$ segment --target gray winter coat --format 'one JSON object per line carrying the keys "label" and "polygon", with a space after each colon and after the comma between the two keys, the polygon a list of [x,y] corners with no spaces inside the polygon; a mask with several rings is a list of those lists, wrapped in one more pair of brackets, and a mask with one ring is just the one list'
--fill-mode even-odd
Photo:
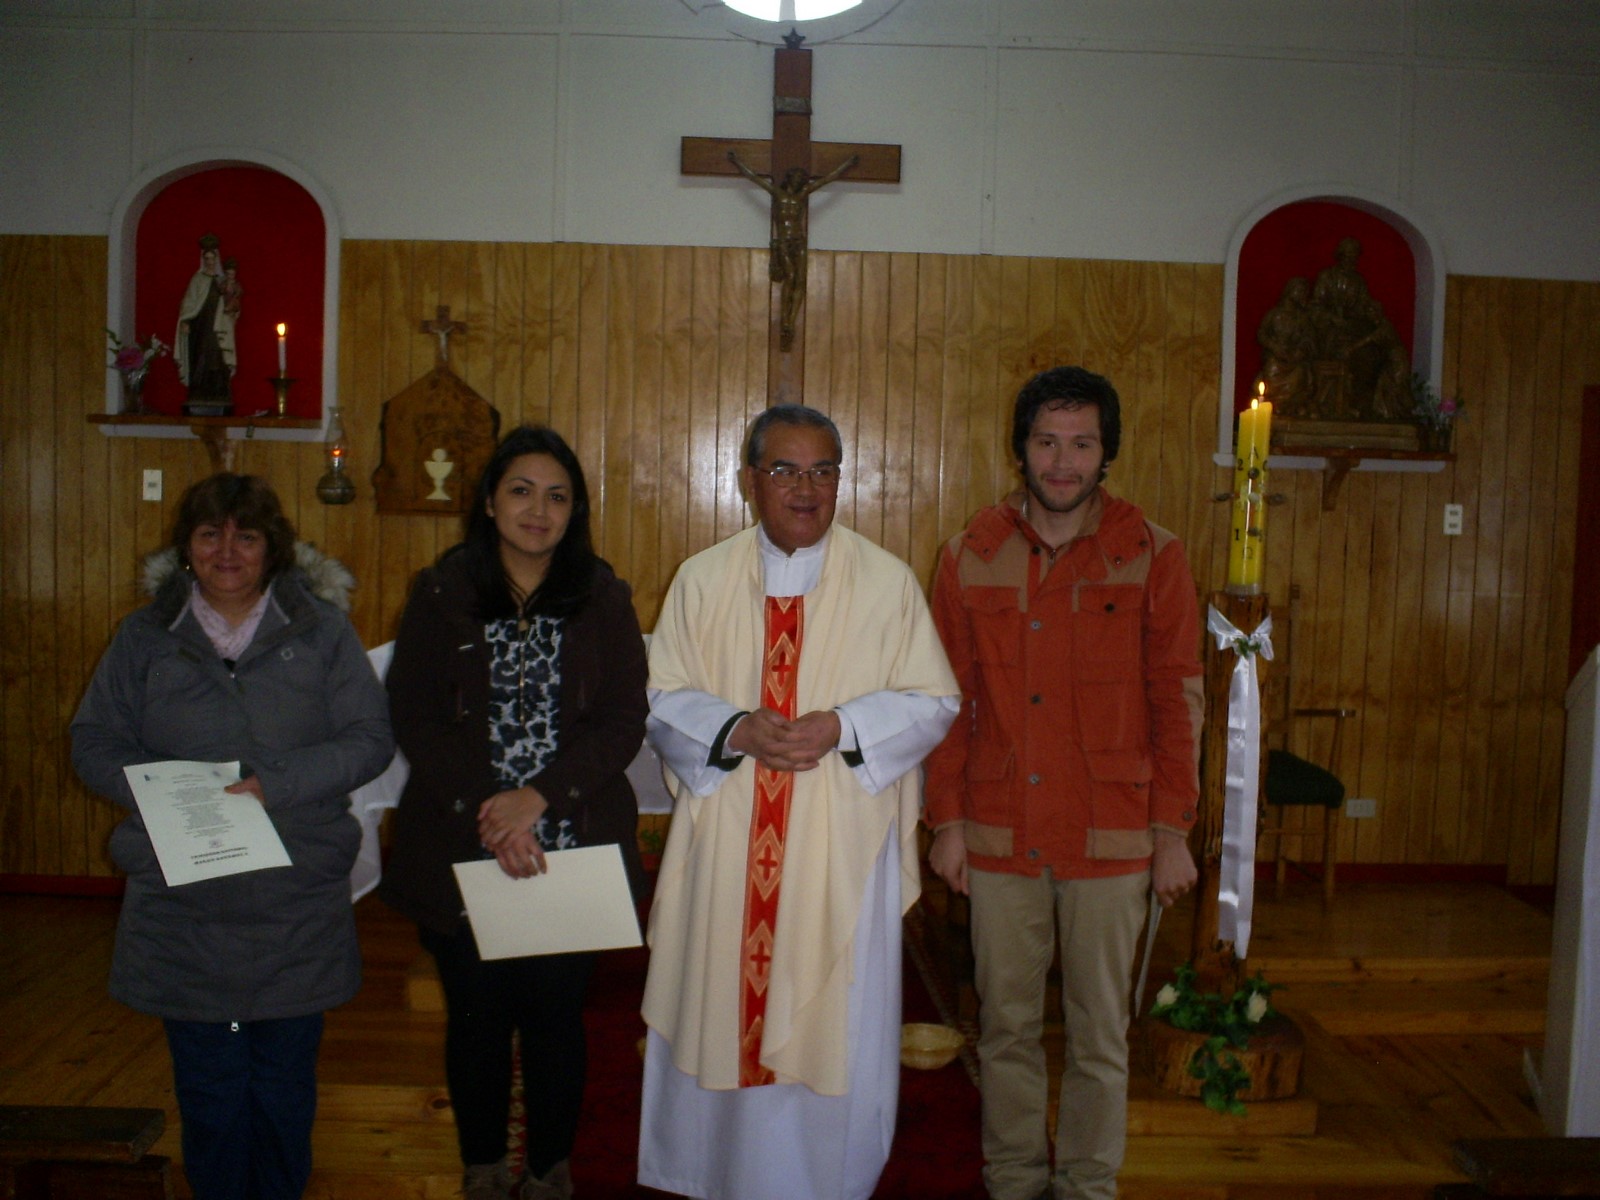
{"label": "gray winter coat", "polygon": [[[273,580],[271,601],[252,642],[230,671],[185,605],[191,581],[176,573],[163,583],[154,602],[125,619],[101,661],[71,726],[73,766],[91,789],[131,811],[111,833],[111,857],[128,875],[111,968],[110,995],[135,1009],[170,1019],[221,1022],[288,1018],[322,1011],[350,999],[360,985],[360,965],[348,879],[360,841],[360,826],[348,810],[348,792],[379,774],[394,755],[386,698],[348,619],[333,604],[313,596],[297,570]],[[171,759],[240,762],[243,774],[259,776],[268,812],[293,865],[167,887],[122,769],[126,765]]]}

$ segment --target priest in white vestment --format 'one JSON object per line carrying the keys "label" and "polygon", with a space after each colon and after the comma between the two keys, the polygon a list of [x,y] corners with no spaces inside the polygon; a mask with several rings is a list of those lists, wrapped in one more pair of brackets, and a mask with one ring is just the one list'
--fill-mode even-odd
{"label": "priest in white vestment", "polygon": [[896,1121],[900,1011],[900,919],[918,895],[919,762],[941,739],[958,711],[959,693],[916,580],[906,564],[848,529],[832,527],[842,450],[837,429],[821,412],[789,404],[765,410],[752,425],[742,480],[761,522],[686,561],[671,586],[651,642],[649,739],[666,764],[676,805],[650,916],[651,957],[643,1009],[648,1028],[638,1180],[650,1187],[707,1200],[867,1200],[887,1159]]}

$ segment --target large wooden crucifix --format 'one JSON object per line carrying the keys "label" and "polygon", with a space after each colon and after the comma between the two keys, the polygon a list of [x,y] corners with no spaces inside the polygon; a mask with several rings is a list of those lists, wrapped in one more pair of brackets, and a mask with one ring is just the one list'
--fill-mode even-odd
{"label": "large wooden crucifix", "polygon": [[768,404],[803,401],[804,318],[809,195],[841,176],[855,182],[898,183],[900,178],[900,145],[810,141],[812,52],[801,48],[803,37],[792,30],[774,56],[773,134],[770,140],[684,136],[681,141],[681,172],[697,176],[744,175],[771,195],[770,320],[768,368]]}

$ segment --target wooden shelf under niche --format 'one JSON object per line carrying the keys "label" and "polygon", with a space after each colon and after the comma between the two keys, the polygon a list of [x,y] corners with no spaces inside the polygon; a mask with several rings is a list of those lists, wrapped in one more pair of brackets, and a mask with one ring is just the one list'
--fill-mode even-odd
{"label": "wooden shelf under niche", "polygon": [[142,413],[138,414],[91,413],[87,418],[90,424],[126,428],[187,428],[205,444],[214,472],[232,470],[236,438],[231,436],[232,430],[243,430],[242,440],[251,440],[256,430],[298,430],[321,431],[321,419],[280,417],[265,412],[249,416],[227,415],[190,416]]}
{"label": "wooden shelf under niche", "polygon": [[1423,451],[1377,448],[1310,446],[1273,443],[1270,454],[1274,456],[1316,457],[1327,460],[1323,476],[1322,509],[1331,512],[1336,506],[1339,493],[1345,478],[1364,461],[1427,461],[1451,463],[1457,460],[1454,452]]}

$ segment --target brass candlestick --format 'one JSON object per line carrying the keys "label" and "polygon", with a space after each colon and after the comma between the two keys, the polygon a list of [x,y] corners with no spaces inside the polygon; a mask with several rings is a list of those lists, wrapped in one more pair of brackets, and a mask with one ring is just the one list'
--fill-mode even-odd
{"label": "brass candlestick", "polygon": [[275,416],[279,418],[287,417],[287,399],[289,387],[298,380],[280,374],[268,378],[275,390],[276,398]]}

